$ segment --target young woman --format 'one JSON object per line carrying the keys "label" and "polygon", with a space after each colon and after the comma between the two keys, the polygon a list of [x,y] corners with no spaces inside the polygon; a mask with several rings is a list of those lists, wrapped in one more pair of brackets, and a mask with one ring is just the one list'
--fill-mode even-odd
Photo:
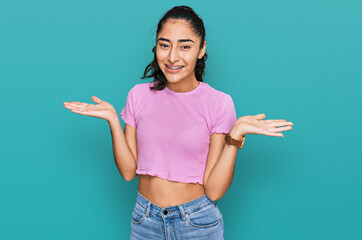
{"label": "young woman", "polygon": [[124,133],[117,114],[112,105],[94,96],[92,98],[96,105],[78,102],[64,102],[64,106],[76,113],[101,118],[108,121],[111,129],[115,162],[123,178],[129,181],[139,176],[138,195],[132,214],[131,229],[131,239],[224,239],[224,228],[222,215],[216,203],[225,193],[232,182],[237,151],[244,143],[246,134],[260,134],[270,136],[284,136],[280,132],[292,129],[293,123],[285,120],[264,120],[265,114],[236,118],[235,108],[231,96],[215,89],[203,81],[205,62],[207,58],[206,50],[205,31],[203,22],[191,8],[186,6],[177,6],[168,11],[159,22],[156,37],[156,45],[153,49],[154,59],[146,68],[142,78],[153,78],[154,82],[137,84],[128,92],[126,104],[120,114],[125,123]]}

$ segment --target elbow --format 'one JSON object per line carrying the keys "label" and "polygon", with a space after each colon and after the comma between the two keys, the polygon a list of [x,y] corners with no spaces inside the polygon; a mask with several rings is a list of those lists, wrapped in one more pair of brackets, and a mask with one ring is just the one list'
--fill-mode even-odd
{"label": "elbow", "polygon": [[129,182],[134,179],[129,177],[124,177],[124,179],[128,182]]}
{"label": "elbow", "polygon": [[219,194],[216,192],[211,191],[207,190],[205,190],[205,195],[212,201],[216,201],[222,198],[223,196],[224,195]]}
{"label": "elbow", "polygon": [[128,182],[129,182],[135,178],[136,177],[124,177],[124,179]]}
{"label": "elbow", "polygon": [[210,200],[213,201],[217,201],[222,198],[222,196],[216,195],[207,195]]}
{"label": "elbow", "polygon": [[122,175],[123,178],[128,182],[129,182],[134,179],[137,175],[135,172],[134,174],[132,174]]}

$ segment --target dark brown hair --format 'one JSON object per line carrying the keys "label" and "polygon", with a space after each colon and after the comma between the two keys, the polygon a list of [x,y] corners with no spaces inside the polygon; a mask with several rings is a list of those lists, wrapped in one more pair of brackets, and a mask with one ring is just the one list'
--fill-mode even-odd
{"label": "dark brown hair", "polygon": [[[176,6],[166,12],[164,16],[160,20],[157,27],[156,38],[156,44],[157,42],[157,37],[159,33],[162,29],[167,20],[172,19],[179,19],[186,20],[190,24],[193,31],[201,40],[200,45],[200,49],[203,47],[205,39],[205,29],[204,24],[202,20],[194,11],[191,7],[185,6]],[[150,78],[154,77],[154,85],[150,88],[154,90],[161,90],[165,88],[167,80],[163,73],[159,67],[157,62],[156,53],[156,46],[154,46],[152,50],[154,54],[154,58],[152,62],[148,64],[141,79]],[[198,81],[202,82],[204,73],[205,65],[205,61],[207,60],[207,56],[206,51],[202,58],[197,60],[195,67],[195,76]],[[146,74],[149,73],[149,75]]]}

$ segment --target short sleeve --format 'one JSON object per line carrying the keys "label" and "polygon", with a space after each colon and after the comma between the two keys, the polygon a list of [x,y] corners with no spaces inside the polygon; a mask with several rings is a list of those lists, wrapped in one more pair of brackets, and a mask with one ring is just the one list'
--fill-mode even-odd
{"label": "short sleeve", "polygon": [[124,107],[120,113],[121,116],[125,123],[132,126],[132,127],[136,128],[135,110],[134,107],[135,104],[134,99],[134,88],[132,88],[128,93],[125,106]]}
{"label": "short sleeve", "polygon": [[213,123],[210,131],[210,135],[214,133],[227,133],[231,130],[237,119],[234,104],[231,96],[227,94],[225,94],[218,108],[217,107],[216,116],[212,119],[214,119],[214,123]]}

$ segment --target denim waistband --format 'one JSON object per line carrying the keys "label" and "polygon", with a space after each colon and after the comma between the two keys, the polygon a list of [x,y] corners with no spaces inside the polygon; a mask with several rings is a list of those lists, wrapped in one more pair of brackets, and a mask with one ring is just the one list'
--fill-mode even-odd
{"label": "denim waistband", "polygon": [[162,219],[168,218],[172,218],[181,216],[183,221],[186,219],[187,215],[202,208],[207,205],[212,204],[217,205],[217,201],[213,201],[208,198],[206,194],[196,199],[180,204],[172,206],[166,207],[161,207],[147,199],[142,195],[138,191],[137,200],[137,204],[138,204],[145,209],[146,216],[149,217],[149,214],[152,213],[157,216],[164,218]]}

